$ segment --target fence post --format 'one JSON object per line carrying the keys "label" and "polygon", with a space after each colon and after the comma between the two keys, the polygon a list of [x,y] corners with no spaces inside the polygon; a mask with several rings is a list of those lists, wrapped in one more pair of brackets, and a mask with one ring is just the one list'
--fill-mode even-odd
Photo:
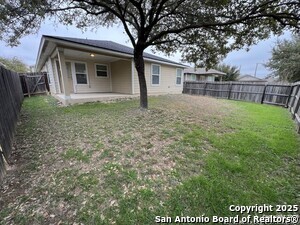
{"label": "fence post", "polygon": [[297,101],[296,105],[294,109],[294,112],[292,116],[293,119],[295,119],[295,115],[298,111],[300,106],[300,94],[298,97],[298,103]]}
{"label": "fence post", "polygon": [[206,93],[207,82],[205,82],[203,94],[205,97]]}
{"label": "fence post", "polygon": [[27,77],[25,74],[24,79],[28,93],[28,96],[31,97],[30,89],[27,81]]}
{"label": "fence post", "polygon": [[287,99],[287,101],[285,107],[286,108],[288,108],[288,106],[293,90],[294,86],[290,86],[290,90],[289,95]]}
{"label": "fence post", "polygon": [[262,95],[261,104],[265,103],[264,102],[265,95],[266,89],[268,85],[267,83],[264,87],[264,89]]}
{"label": "fence post", "polygon": [[228,99],[230,99],[232,87],[232,82],[230,82],[228,94]]}
{"label": "fence post", "polygon": [[187,86],[187,81],[184,81],[183,93],[187,94],[188,93]]}
{"label": "fence post", "polygon": [[292,87],[296,88],[295,95],[293,95],[293,99],[291,103],[289,111],[291,112],[295,102],[297,96],[298,90],[299,92],[300,85],[296,85],[298,86],[294,86]]}

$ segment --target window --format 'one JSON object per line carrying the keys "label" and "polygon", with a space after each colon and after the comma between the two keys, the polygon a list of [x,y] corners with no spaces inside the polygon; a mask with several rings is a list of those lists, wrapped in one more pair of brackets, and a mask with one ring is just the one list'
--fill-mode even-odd
{"label": "window", "polygon": [[160,66],[158,65],[153,64],[152,67],[152,71],[151,84],[154,85],[159,85],[160,83]]}
{"label": "window", "polygon": [[176,85],[181,85],[182,83],[182,78],[183,70],[181,69],[176,69]]}
{"label": "window", "polygon": [[108,77],[108,66],[106,65],[100,64],[96,64],[96,77]]}
{"label": "window", "polygon": [[189,81],[196,81],[196,75],[194,74],[187,74],[186,79]]}
{"label": "window", "polygon": [[194,74],[191,75],[191,80],[194,81],[196,81],[196,75]]}
{"label": "window", "polygon": [[207,81],[211,82],[214,81],[214,76],[208,76],[207,79]]}
{"label": "window", "polygon": [[87,75],[86,66],[84,63],[75,63],[75,68],[76,80],[77,84],[86,84],[88,83],[87,79]]}

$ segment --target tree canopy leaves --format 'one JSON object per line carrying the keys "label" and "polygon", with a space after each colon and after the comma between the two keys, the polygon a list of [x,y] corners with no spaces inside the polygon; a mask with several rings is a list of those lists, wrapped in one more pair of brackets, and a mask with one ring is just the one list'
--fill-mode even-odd
{"label": "tree canopy leaves", "polygon": [[226,75],[222,76],[222,81],[236,81],[238,76],[240,75],[240,71],[239,71],[238,67],[234,66],[232,66],[224,64],[220,64],[216,66],[216,69],[222,72],[226,73]]}
{"label": "tree canopy leaves", "polygon": [[102,26],[109,26],[117,23],[122,25],[131,42],[134,49],[134,57],[135,67],[138,73],[140,89],[140,102],[142,108],[148,108],[147,91],[143,55],[144,50],[151,46],[157,50],[170,54],[176,51],[180,51],[184,60],[193,63],[197,66],[205,66],[209,68],[216,64],[230,51],[254,44],[260,40],[268,38],[271,33],[278,35],[282,33],[285,28],[295,32],[299,32],[300,24],[299,20],[300,4],[299,0],[222,0],[218,1],[210,0],[89,0],[0,0],[0,40],[4,40],[12,45],[18,44],[19,39],[25,35],[37,32],[43,20],[48,17],[54,17],[57,21],[66,25],[75,25],[80,29],[95,28]]}
{"label": "tree canopy leaves", "polygon": [[273,48],[272,52],[272,56],[271,58],[266,65],[266,66],[272,70],[273,70],[273,75],[275,76],[279,76],[280,80],[287,81],[291,82],[300,81],[300,36],[294,36],[292,40],[290,40],[278,41],[277,45]]}
{"label": "tree canopy leaves", "polygon": [[11,58],[0,57],[0,66],[1,64],[3,65],[8,69],[16,72],[23,73],[28,72],[28,66],[21,60],[16,57]]}
{"label": "tree canopy leaves", "polygon": [[262,39],[269,37],[270,33],[280,34],[285,27],[299,32],[299,18],[300,4],[298,0],[242,0],[226,0],[218,1],[206,0],[202,1],[182,0],[104,0],[99,1],[91,0],[40,0],[28,1],[20,0],[8,1],[1,0],[0,13],[0,38],[14,45],[23,36],[37,31],[45,17],[54,17],[60,22],[67,25],[75,25],[79,28],[84,29],[88,27],[109,26],[115,23],[122,24],[134,48],[139,45],[143,49],[153,45],[157,50],[170,54],[177,50],[181,51],[185,60],[200,65],[205,64],[209,66],[215,64],[231,50],[251,45]]}

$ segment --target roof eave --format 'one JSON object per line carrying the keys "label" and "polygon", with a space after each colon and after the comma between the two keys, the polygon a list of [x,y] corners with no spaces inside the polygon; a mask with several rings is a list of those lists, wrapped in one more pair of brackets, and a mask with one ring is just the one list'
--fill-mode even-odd
{"label": "roof eave", "polygon": [[[55,37],[44,35],[43,35],[42,39],[52,41],[58,44],[64,45],[67,46],[76,47],[80,49],[80,48],[85,50],[92,51],[96,53],[98,52],[101,53],[99,54],[104,53],[119,57],[131,58],[132,59],[133,58],[133,54],[130,54],[112,50],[107,49],[93,46],[79,43],[74,42],[60,39]],[[184,65],[179,63],[173,62],[169,62],[161,60],[154,59],[147,57],[144,56],[145,61],[152,62],[160,63],[163,64],[170,65],[182,68],[186,68],[187,66]],[[40,45],[39,53],[38,55],[37,62],[38,62],[40,58],[41,44]]]}
{"label": "roof eave", "polygon": [[45,38],[46,37],[42,36],[38,51],[38,54],[36,59],[35,70],[38,71],[42,68],[38,68],[41,66],[39,66],[41,54],[41,51],[44,45],[45,39]]}

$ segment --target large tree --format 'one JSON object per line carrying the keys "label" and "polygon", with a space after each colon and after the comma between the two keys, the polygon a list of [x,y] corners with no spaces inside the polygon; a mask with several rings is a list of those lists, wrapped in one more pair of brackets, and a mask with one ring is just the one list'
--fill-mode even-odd
{"label": "large tree", "polygon": [[138,73],[140,88],[140,107],[148,108],[147,89],[145,77],[143,53],[146,48],[151,47],[169,54],[177,50],[181,51],[184,59],[197,65],[205,64],[209,67],[214,64],[231,50],[251,45],[262,39],[268,38],[271,33],[281,34],[284,28],[299,32],[299,17],[300,5],[299,0],[200,0],[196,1],[192,0],[30,0],[0,0],[0,38],[12,44],[16,44],[21,37],[38,30],[43,20],[49,16],[57,18],[59,22],[68,25],[75,25],[80,28],[103,26],[109,26],[115,23],[121,23],[134,49],[134,57],[135,67]]}
{"label": "large tree", "polygon": [[29,71],[29,69],[27,65],[20,59],[16,57],[10,58],[0,57],[0,65],[2,64],[4,66],[8,69],[13,71],[21,73],[25,73]]}
{"label": "large tree", "polygon": [[278,76],[280,80],[287,81],[291,82],[300,81],[300,36],[295,36],[290,40],[278,41],[277,45],[273,48],[272,52],[272,56],[266,65],[266,66],[272,70],[273,70],[273,74],[274,76]]}

